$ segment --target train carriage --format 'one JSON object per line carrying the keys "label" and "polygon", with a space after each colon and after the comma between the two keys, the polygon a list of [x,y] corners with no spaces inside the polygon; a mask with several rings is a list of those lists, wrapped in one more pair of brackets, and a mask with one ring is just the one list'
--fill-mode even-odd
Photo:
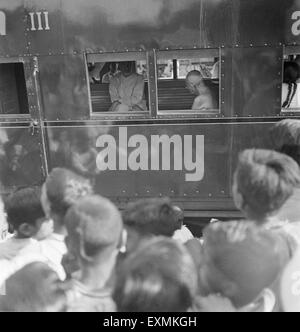
{"label": "train carriage", "polygon": [[[282,91],[284,61],[295,59],[300,52],[299,40],[300,30],[300,2],[296,0],[128,0],[2,0],[0,6],[0,171],[1,192],[5,194],[21,186],[40,185],[53,167],[68,167],[91,178],[98,193],[111,198],[122,208],[128,201],[143,197],[168,196],[184,208],[188,218],[196,220],[213,217],[226,218],[239,217],[232,200],[231,182],[238,154],[243,148],[268,147],[268,130],[273,123],[287,117],[298,117],[300,108],[283,108]],[[133,62],[137,72],[144,76],[144,94],[146,105],[142,111],[111,112],[110,88],[103,78],[111,68],[117,68],[119,63]],[[192,70],[200,71],[214,99],[214,107],[202,110],[192,110],[194,97],[186,88],[185,76]]]}

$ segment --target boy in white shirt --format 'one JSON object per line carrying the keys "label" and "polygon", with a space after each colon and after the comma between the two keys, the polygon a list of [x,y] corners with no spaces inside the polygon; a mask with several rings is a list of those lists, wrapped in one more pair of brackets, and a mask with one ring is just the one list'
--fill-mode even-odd
{"label": "boy in white shirt", "polygon": [[67,249],[64,241],[67,233],[64,221],[64,217],[68,210],[79,198],[92,193],[92,188],[90,182],[81,176],[69,170],[61,168],[57,168],[52,170],[42,188],[41,202],[46,215],[53,220],[54,226],[54,230],[52,234],[42,241],[40,242],[42,253],[44,256],[56,266],[56,271],[62,281],[67,277],[64,269],[62,266],[62,259],[67,253]]}
{"label": "boy in white shirt", "polygon": [[68,235],[66,241],[69,252],[77,258],[80,268],[80,275],[76,278],[72,278],[72,290],[69,295],[68,311],[73,312],[110,312],[115,311],[115,306],[111,296],[111,289],[109,285],[111,283],[113,271],[117,260],[119,241],[122,233],[123,225],[122,218],[116,206],[108,200],[99,196],[88,196],[80,199],[70,208],[66,215],[65,220],[68,231]]}
{"label": "boy in white shirt", "polygon": [[28,188],[26,189],[22,189],[11,195],[6,203],[6,208],[8,221],[13,227],[15,231],[13,236],[0,243],[0,280],[4,280],[23,266],[23,260],[27,260],[34,256],[35,257],[40,255],[40,247],[37,239],[44,237],[49,230],[49,220],[46,218],[40,202],[40,189]]}
{"label": "boy in white shirt", "polygon": [[201,252],[201,262],[199,274],[200,286],[200,292],[202,296],[214,296],[215,301],[225,305],[223,310],[221,306],[215,306],[215,309],[211,307],[211,301],[206,301],[205,298],[200,299],[198,311],[228,311],[228,303],[224,302],[224,298],[230,300],[236,311],[243,312],[271,312],[276,309],[277,299],[273,289],[274,283],[276,282],[289,259],[289,252],[284,239],[280,235],[265,229],[256,225],[252,222],[246,222],[233,221],[224,223],[215,223],[208,226],[204,231],[203,240],[203,244]]}
{"label": "boy in white shirt", "polygon": [[137,112],[146,111],[147,109],[146,102],[144,94],[144,77],[136,73],[135,62],[129,62],[120,62],[119,65],[120,72],[113,77],[110,82],[109,89],[112,105],[110,111],[122,113],[123,112],[131,112],[129,111]]}

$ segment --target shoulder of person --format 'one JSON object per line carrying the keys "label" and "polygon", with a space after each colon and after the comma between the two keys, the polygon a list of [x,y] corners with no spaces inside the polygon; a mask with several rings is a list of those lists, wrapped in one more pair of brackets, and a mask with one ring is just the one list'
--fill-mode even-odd
{"label": "shoulder of person", "polygon": [[115,75],[111,77],[110,82],[110,84],[114,83],[120,80],[120,79],[122,75],[122,73],[119,73],[115,74]]}

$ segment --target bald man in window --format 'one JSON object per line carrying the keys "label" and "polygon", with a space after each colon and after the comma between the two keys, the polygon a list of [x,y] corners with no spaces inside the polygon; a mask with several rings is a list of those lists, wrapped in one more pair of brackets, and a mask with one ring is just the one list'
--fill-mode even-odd
{"label": "bald man in window", "polygon": [[200,72],[196,70],[192,70],[194,71],[189,72],[186,78],[186,85],[190,92],[193,94],[197,96],[194,101],[192,108],[192,110],[204,110],[215,109],[213,99],[210,90],[206,85]]}

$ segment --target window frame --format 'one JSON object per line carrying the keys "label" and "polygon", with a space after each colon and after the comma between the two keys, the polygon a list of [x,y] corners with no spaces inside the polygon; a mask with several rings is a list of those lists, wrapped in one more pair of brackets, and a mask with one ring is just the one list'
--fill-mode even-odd
{"label": "window frame", "polygon": [[[300,57],[300,46],[293,46],[285,45],[283,46],[282,65],[281,82],[281,87],[280,91],[281,93],[280,98],[281,102],[280,107],[280,115],[281,117],[292,116],[299,116],[300,114],[300,107],[298,108],[290,108],[288,109],[282,108],[283,102],[284,102],[282,96],[283,79],[284,77],[284,61],[285,63],[284,57],[286,56],[299,54]],[[300,86],[300,83],[298,83],[299,84]]]}
{"label": "window frame", "polygon": [[34,69],[32,64],[33,58],[31,57],[9,57],[7,58],[0,58],[0,64],[11,64],[20,63],[23,65],[25,84],[26,92],[28,103],[28,113],[24,114],[0,114],[0,121],[3,122],[10,122],[11,120],[30,121],[34,117],[32,113],[33,111],[33,107],[30,103],[30,99],[29,99],[32,94],[31,90],[35,88],[28,84],[34,75]]}
{"label": "window frame", "polygon": [[222,56],[222,52],[221,48],[194,48],[196,49],[158,50],[155,51],[155,59],[156,67],[159,60],[168,60],[172,59],[181,60],[187,58],[206,58],[213,57],[219,59],[219,108],[205,111],[189,110],[190,109],[180,110],[159,110],[158,97],[159,99],[158,90],[158,76],[156,79],[156,90],[157,118],[212,118],[216,118],[223,117],[222,103],[222,91],[223,75],[224,77],[223,70],[224,60]]}
{"label": "window frame", "polygon": [[[100,119],[109,120],[113,119],[115,120],[142,119],[142,120],[151,118],[152,109],[151,108],[151,104],[150,79],[149,56],[149,52],[142,50],[144,51],[122,52],[116,52],[86,53],[84,54],[85,62],[86,75],[88,91],[89,107],[89,114],[91,120],[96,119],[94,120]],[[142,112],[129,112],[125,113],[109,112],[93,112],[93,108],[91,94],[91,89],[89,81],[88,62],[121,62],[123,61],[146,61],[147,66],[148,86],[148,98],[149,110]]]}

